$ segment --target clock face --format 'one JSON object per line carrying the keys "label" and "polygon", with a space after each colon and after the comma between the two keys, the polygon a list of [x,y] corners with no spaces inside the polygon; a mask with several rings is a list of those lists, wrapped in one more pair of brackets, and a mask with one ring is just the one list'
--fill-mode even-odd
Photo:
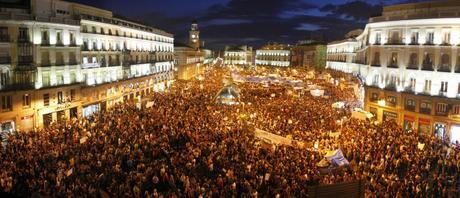
{"label": "clock face", "polygon": [[196,34],[195,36],[193,33],[192,38],[196,38]]}

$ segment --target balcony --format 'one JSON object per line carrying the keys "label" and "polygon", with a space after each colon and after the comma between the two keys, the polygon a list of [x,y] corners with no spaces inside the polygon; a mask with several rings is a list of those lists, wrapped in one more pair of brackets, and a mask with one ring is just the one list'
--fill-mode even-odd
{"label": "balcony", "polygon": [[41,42],[41,46],[50,46],[50,44],[49,40],[42,40]]}
{"label": "balcony", "polygon": [[27,65],[31,65],[33,62],[33,56],[18,56],[18,66]]}
{"label": "balcony", "polygon": [[64,47],[64,45],[62,41],[57,41],[57,44],[56,42],[55,46],[60,47]]}
{"label": "balcony", "polygon": [[437,115],[435,116],[448,116],[448,112],[446,111],[442,112],[442,111],[434,113]]}
{"label": "balcony", "polygon": [[431,108],[420,108],[419,112],[423,114],[427,114],[430,115],[431,113]]}
{"label": "balcony", "polygon": [[423,45],[430,46],[434,46],[435,45],[433,41],[428,41]]}
{"label": "balcony", "polygon": [[414,70],[418,70],[419,69],[417,65],[410,65],[405,69]]}
{"label": "balcony", "polygon": [[393,63],[393,64],[388,65],[387,68],[399,68],[399,66],[398,65]]}
{"label": "balcony", "polygon": [[10,38],[8,34],[2,34],[4,35],[0,35],[0,42],[10,42]]}
{"label": "balcony", "polygon": [[122,65],[119,63],[121,62],[114,61],[113,62],[109,62],[109,67],[118,66]]}
{"label": "balcony", "polygon": [[384,45],[405,45],[405,43],[404,43],[400,40],[390,40],[389,42]]}
{"label": "balcony", "polygon": [[442,66],[436,70],[439,72],[451,72],[451,69],[447,66],[448,67],[444,66]]}
{"label": "balcony", "polygon": [[97,68],[101,66],[101,64],[99,63],[82,63],[81,66],[82,69],[95,68]]}
{"label": "balcony", "polygon": [[29,43],[30,41],[29,37],[25,36],[26,37],[22,36],[24,37],[18,37],[18,43]]}
{"label": "balcony", "polygon": [[405,110],[415,112],[416,107],[412,105],[405,105]]}
{"label": "balcony", "polygon": [[424,64],[423,63],[422,68],[421,70],[428,71],[434,71],[433,66],[432,64]]}
{"label": "balcony", "polygon": [[374,67],[381,67],[380,63],[372,63],[371,66]]}

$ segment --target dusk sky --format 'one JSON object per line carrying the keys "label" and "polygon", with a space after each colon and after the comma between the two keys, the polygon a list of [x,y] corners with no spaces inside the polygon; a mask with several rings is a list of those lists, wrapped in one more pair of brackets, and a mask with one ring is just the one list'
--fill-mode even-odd
{"label": "dusk sky", "polygon": [[219,49],[228,44],[246,44],[258,47],[269,41],[289,44],[293,44],[300,40],[309,38],[311,34],[316,35],[324,35],[327,41],[342,38],[345,33],[356,28],[364,28],[369,16],[380,15],[383,5],[390,5],[408,2],[419,2],[427,0],[369,0],[363,1],[327,0],[205,0],[82,0],[70,0],[110,10],[117,14],[160,28],[174,34],[176,41],[182,42],[187,38],[191,20],[197,19],[201,33],[201,39],[205,41],[207,48]]}

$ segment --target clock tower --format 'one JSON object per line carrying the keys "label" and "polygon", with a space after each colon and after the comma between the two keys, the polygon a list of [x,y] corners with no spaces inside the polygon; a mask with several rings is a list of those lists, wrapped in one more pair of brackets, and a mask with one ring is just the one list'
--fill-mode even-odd
{"label": "clock tower", "polygon": [[189,46],[190,46],[195,49],[198,49],[200,47],[199,32],[197,21],[193,21],[191,27],[191,28],[189,32]]}

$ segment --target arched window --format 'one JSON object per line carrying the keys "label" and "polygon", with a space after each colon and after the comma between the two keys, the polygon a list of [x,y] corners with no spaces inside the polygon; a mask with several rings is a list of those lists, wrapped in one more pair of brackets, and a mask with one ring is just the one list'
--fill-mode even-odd
{"label": "arched window", "polygon": [[418,69],[418,57],[417,53],[412,53],[410,56],[409,65],[408,63],[408,68],[414,69]]}
{"label": "arched window", "polygon": [[444,71],[449,72],[450,70],[450,63],[449,65],[450,60],[450,56],[447,54],[442,54],[441,58],[441,62],[440,66],[439,71]]}
{"label": "arched window", "polygon": [[425,70],[433,70],[433,55],[429,53],[425,53],[423,62],[423,66],[422,69]]}

